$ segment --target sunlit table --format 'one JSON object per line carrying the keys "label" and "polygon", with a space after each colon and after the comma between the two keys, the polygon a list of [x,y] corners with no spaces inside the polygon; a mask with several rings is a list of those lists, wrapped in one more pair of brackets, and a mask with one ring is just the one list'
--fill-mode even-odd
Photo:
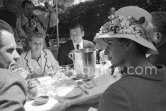
{"label": "sunlit table", "polygon": [[104,92],[107,87],[115,82],[120,79],[120,76],[115,77],[115,76],[103,74],[104,75],[101,75],[97,77],[96,76],[94,80],[96,85],[94,88],[90,89],[86,89],[89,93],[89,95],[87,95],[84,93],[80,96],[76,98],[70,99],[65,99],[64,98],[63,103],[60,103],[63,101],[59,101],[59,99],[57,99],[50,97],[48,102],[46,104],[42,105],[36,105],[33,100],[27,100],[26,105],[25,103],[25,107],[26,111],[60,111],[58,108],[59,107],[64,107],[64,110],[60,110],[63,111],[65,111],[66,108],[71,107],[73,105],[78,105],[87,104],[92,102],[99,101],[99,98],[103,92]]}

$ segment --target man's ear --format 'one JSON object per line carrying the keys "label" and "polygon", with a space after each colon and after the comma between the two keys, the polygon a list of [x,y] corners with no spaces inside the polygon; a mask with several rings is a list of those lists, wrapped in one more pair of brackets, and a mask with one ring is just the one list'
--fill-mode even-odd
{"label": "man's ear", "polygon": [[82,37],[84,37],[85,33],[86,32],[82,31]]}
{"label": "man's ear", "polygon": [[159,32],[155,32],[153,37],[153,41],[156,45],[157,44],[160,42],[161,42],[162,38],[162,34]]}

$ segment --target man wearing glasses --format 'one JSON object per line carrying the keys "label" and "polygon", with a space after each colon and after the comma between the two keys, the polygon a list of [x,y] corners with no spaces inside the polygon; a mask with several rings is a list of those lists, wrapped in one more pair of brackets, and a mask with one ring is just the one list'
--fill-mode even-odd
{"label": "man wearing glasses", "polygon": [[20,16],[18,17],[17,21],[16,25],[17,23],[17,29],[18,35],[20,39],[25,39],[26,41],[26,43],[25,50],[29,50],[29,47],[28,40],[26,40],[32,36],[32,33],[30,32],[38,32],[44,35],[46,35],[46,33],[48,26],[51,27],[57,26],[56,25],[58,21],[58,19],[55,13],[50,6],[48,6],[48,10],[50,14],[47,14],[49,13],[43,15],[35,14],[34,10],[34,6],[32,2],[28,0],[24,0],[26,1],[23,1],[21,6],[22,10],[22,12]]}

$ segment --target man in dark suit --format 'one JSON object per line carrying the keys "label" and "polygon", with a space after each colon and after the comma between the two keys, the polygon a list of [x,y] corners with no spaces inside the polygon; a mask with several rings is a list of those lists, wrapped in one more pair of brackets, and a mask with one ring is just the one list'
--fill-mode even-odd
{"label": "man in dark suit", "polygon": [[0,21],[0,78],[0,111],[25,111],[24,107],[23,106],[25,102],[26,98],[26,87],[24,79],[14,71],[12,67],[9,66],[14,66],[13,63],[15,63],[15,59],[19,58],[19,56],[16,50],[16,43],[14,37],[14,33],[11,27],[5,22],[1,20]]}
{"label": "man in dark suit", "polygon": [[81,24],[75,23],[77,24],[71,24],[70,27],[69,31],[71,40],[67,41],[67,42],[60,46],[58,54],[58,56],[57,60],[59,61],[59,65],[65,65],[72,64],[73,62],[71,58],[70,59],[69,54],[72,50],[76,49],[91,48],[95,48],[94,44],[92,44],[94,43],[83,39],[84,33],[83,26]]}

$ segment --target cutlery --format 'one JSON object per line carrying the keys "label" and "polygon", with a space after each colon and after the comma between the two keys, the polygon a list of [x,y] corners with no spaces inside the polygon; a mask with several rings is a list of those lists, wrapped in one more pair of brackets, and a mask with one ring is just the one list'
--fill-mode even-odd
{"label": "cutlery", "polygon": [[89,92],[81,87],[81,86],[77,84],[79,83],[76,83],[76,87],[81,89],[86,95],[89,95]]}

